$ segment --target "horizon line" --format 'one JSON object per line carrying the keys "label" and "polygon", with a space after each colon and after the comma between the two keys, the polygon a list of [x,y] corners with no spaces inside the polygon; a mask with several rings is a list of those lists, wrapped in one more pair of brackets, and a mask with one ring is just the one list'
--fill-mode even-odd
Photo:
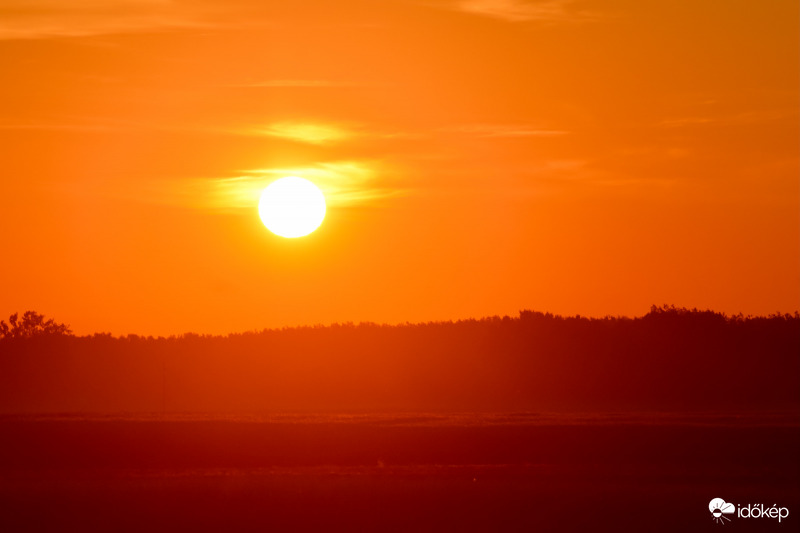
{"label": "horizon line", "polygon": [[[516,315],[487,315],[476,317],[412,322],[410,321],[392,323],[368,321],[353,321],[305,324],[238,331],[223,333],[200,333],[188,331],[166,335],[150,335],[131,333],[115,335],[104,330],[81,335],[73,333],[68,324],[60,324],[68,329],[67,333],[60,336],[79,338],[106,337],[116,339],[138,338],[143,339],[178,339],[190,337],[211,338],[226,338],[234,336],[314,329],[328,329],[346,327],[365,327],[394,328],[445,325],[457,325],[462,323],[519,321],[526,316],[556,320],[612,321],[640,320],[652,315],[660,314],[687,315],[713,315],[728,322],[763,319],[800,319],[800,310],[785,312],[777,311],[770,314],[745,314],[741,312],[730,315],[724,312],[710,309],[680,307],[673,304],[652,305],[647,313],[638,316],[616,315],[589,316],[578,313],[564,315],[546,311],[538,311],[534,309],[520,309]],[[13,312],[11,317],[33,313],[43,318],[45,316],[28,309],[25,313]],[[3,328],[0,326],[0,341],[10,338],[3,335]],[[5,327],[5,320],[0,321]],[[55,322],[51,317],[50,322]]]}

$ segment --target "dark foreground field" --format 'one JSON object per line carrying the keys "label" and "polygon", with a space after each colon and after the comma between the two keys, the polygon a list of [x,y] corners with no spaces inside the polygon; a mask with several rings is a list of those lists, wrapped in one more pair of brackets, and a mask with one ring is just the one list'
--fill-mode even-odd
{"label": "dark foreground field", "polygon": [[795,531],[800,509],[799,464],[800,426],[795,416],[547,416],[518,414],[514,415],[446,415],[280,416],[244,418],[80,418],[68,416],[0,419],[0,531],[606,531],[709,531],[718,529],[707,507],[716,496],[737,504],[760,503],[787,507],[792,514],[785,520],[733,518],[725,530]]}

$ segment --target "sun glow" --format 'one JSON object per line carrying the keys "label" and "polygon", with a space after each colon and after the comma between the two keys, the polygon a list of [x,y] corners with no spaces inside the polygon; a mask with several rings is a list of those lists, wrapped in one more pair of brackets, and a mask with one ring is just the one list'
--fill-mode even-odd
{"label": "sun glow", "polygon": [[326,213],[326,204],[324,196],[318,187],[306,179],[292,176],[278,179],[265,188],[261,195],[259,203],[259,214],[263,223],[272,233],[287,238],[294,238],[306,236],[316,230],[322,222]]}

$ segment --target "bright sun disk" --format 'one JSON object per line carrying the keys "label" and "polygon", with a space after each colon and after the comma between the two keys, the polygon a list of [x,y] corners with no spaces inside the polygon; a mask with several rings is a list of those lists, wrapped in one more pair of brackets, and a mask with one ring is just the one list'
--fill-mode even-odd
{"label": "bright sun disk", "polygon": [[263,223],[272,233],[287,238],[295,238],[308,235],[319,227],[326,215],[326,204],[324,196],[320,189],[310,181],[303,178],[291,176],[278,179],[266,187],[261,195],[259,203],[259,215]]}

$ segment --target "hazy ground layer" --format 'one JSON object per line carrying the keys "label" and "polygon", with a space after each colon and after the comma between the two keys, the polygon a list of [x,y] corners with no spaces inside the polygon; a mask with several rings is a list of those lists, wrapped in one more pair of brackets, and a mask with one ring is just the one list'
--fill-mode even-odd
{"label": "hazy ground layer", "polygon": [[355,531],[530,531],[627,530],[648,531],[703,530],[716,528],[706,505],[715,496],[736,503],[780,504],[793,512],[781,525],[768,520],[737,520],[737,530],[767,531],[792,528],[800,509],[799,466],[800,425],[792,415],[712,416],[648,415],[543,415],[521,413],[510,415],[282,415],[205,419],[201,416],[80,418],[59,416],[30,418],[8,417],[0,420],[0,531]]}

